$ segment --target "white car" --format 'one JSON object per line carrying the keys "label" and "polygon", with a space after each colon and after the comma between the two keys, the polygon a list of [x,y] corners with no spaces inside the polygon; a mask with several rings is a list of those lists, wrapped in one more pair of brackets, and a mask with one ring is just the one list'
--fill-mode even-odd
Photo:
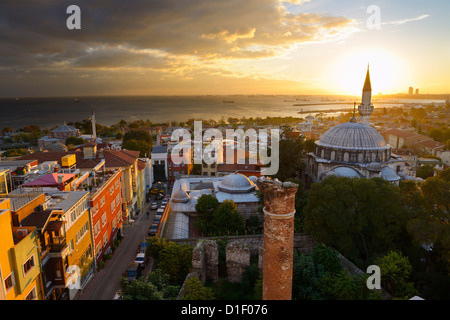
{"label": "white car", "polygon": [[136,256],[135,260],[134,262],[139,264],[140,265],[142,266],[140,267],[145,267],[145,262],[146,256],[145,258],[145,253],[138,253]]}
{"label": "white car", "polygon": [[158,204],[156,202],[152,202],[154,203],[151,203],[150,208],[152,210],[156,210],[158,208]]}

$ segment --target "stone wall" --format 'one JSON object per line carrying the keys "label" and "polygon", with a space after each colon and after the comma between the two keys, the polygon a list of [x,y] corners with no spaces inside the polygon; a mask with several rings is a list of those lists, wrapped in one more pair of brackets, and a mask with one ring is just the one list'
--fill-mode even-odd
{"label": "stone wall", "polygon": [[[250,265],[251,256],[258,257],[258,267],[262,272],[263,266],[263,235],[252,235],[250,236],[233,236],[222,238],[228,240],[226,251],[226,263],[227,277],[230,282],[239,282],[242,276],[242,272]],[[193,238],[189,239],[182,239],[168,240],[175,242],[188,244],[194,247],[192,254],[192,272],[197,274],[203,284],[207,280],[211,280],[215,283],[218,279],[218,273],[219,253],[217,240],[221,238]],[[309,236],[305,234],[294,234],[294,248],[300,253],[311,253],[317,243]]]}

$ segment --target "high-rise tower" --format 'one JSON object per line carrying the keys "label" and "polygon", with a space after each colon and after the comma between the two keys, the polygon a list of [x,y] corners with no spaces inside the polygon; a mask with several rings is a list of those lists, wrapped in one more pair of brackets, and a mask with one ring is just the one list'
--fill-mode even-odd
{"label": "high-rise tower", "polygon": [[371,103],[371,91],[372,93],[370,78],[369,70],[369,66],[368,66],[365,80],[364,85],[362,92],[362,99],[361,103],[358,107],[358,109],[360,116],[360,123],[363,123],[369,125],[370,123],[370,115],[372,114],[374,106]]}

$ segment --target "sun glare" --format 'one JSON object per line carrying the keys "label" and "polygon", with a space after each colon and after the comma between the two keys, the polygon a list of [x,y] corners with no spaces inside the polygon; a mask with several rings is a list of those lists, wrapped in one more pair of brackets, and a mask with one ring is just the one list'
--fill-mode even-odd
{"label": "sun glare", "polygon": [[369,64],[371,82],[372,86],[373,94],[384,93],[394,93],[402,86],[399,82],[404,74],[404,62],[390,52],[379,49],[372,49],[356,50],[338,60],[336,69],[337,83],[342,94],[357,95],[361,92],[366,74],[367,67]]}

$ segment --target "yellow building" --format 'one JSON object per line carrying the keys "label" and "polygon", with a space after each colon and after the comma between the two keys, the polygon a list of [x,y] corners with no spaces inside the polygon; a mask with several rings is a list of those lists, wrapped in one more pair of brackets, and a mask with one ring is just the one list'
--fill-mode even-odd
{"label": "yellow building", "polygon": [[0,289],[0,299],[11,300],[41,300],[44,298],[43,287],[40,271],[41,271],[38,236],[34,227],[13,227],[12,217],[10,207],[10,199],[1,198],[0,201],[0,276],[1,280]]}
{"label": "yellow building", "polygon": [[64,237],[64,246],[61,252],[61,257],[64,261],[65,287],[70,289],[70,268],[77,267],[76,271],[79,272],[79,287],[68,290],[69,298],[73,299],[79,288],[82,287],[93,273],[93,259],[91,231],[89,212],[89,192],[85,191],[72,191],[70,192],[56,192],[49,194],[51,198],[47,203],[47,210],[52,210],[52,214],[58,214],[57,221],[61,222],[60,236]]}

